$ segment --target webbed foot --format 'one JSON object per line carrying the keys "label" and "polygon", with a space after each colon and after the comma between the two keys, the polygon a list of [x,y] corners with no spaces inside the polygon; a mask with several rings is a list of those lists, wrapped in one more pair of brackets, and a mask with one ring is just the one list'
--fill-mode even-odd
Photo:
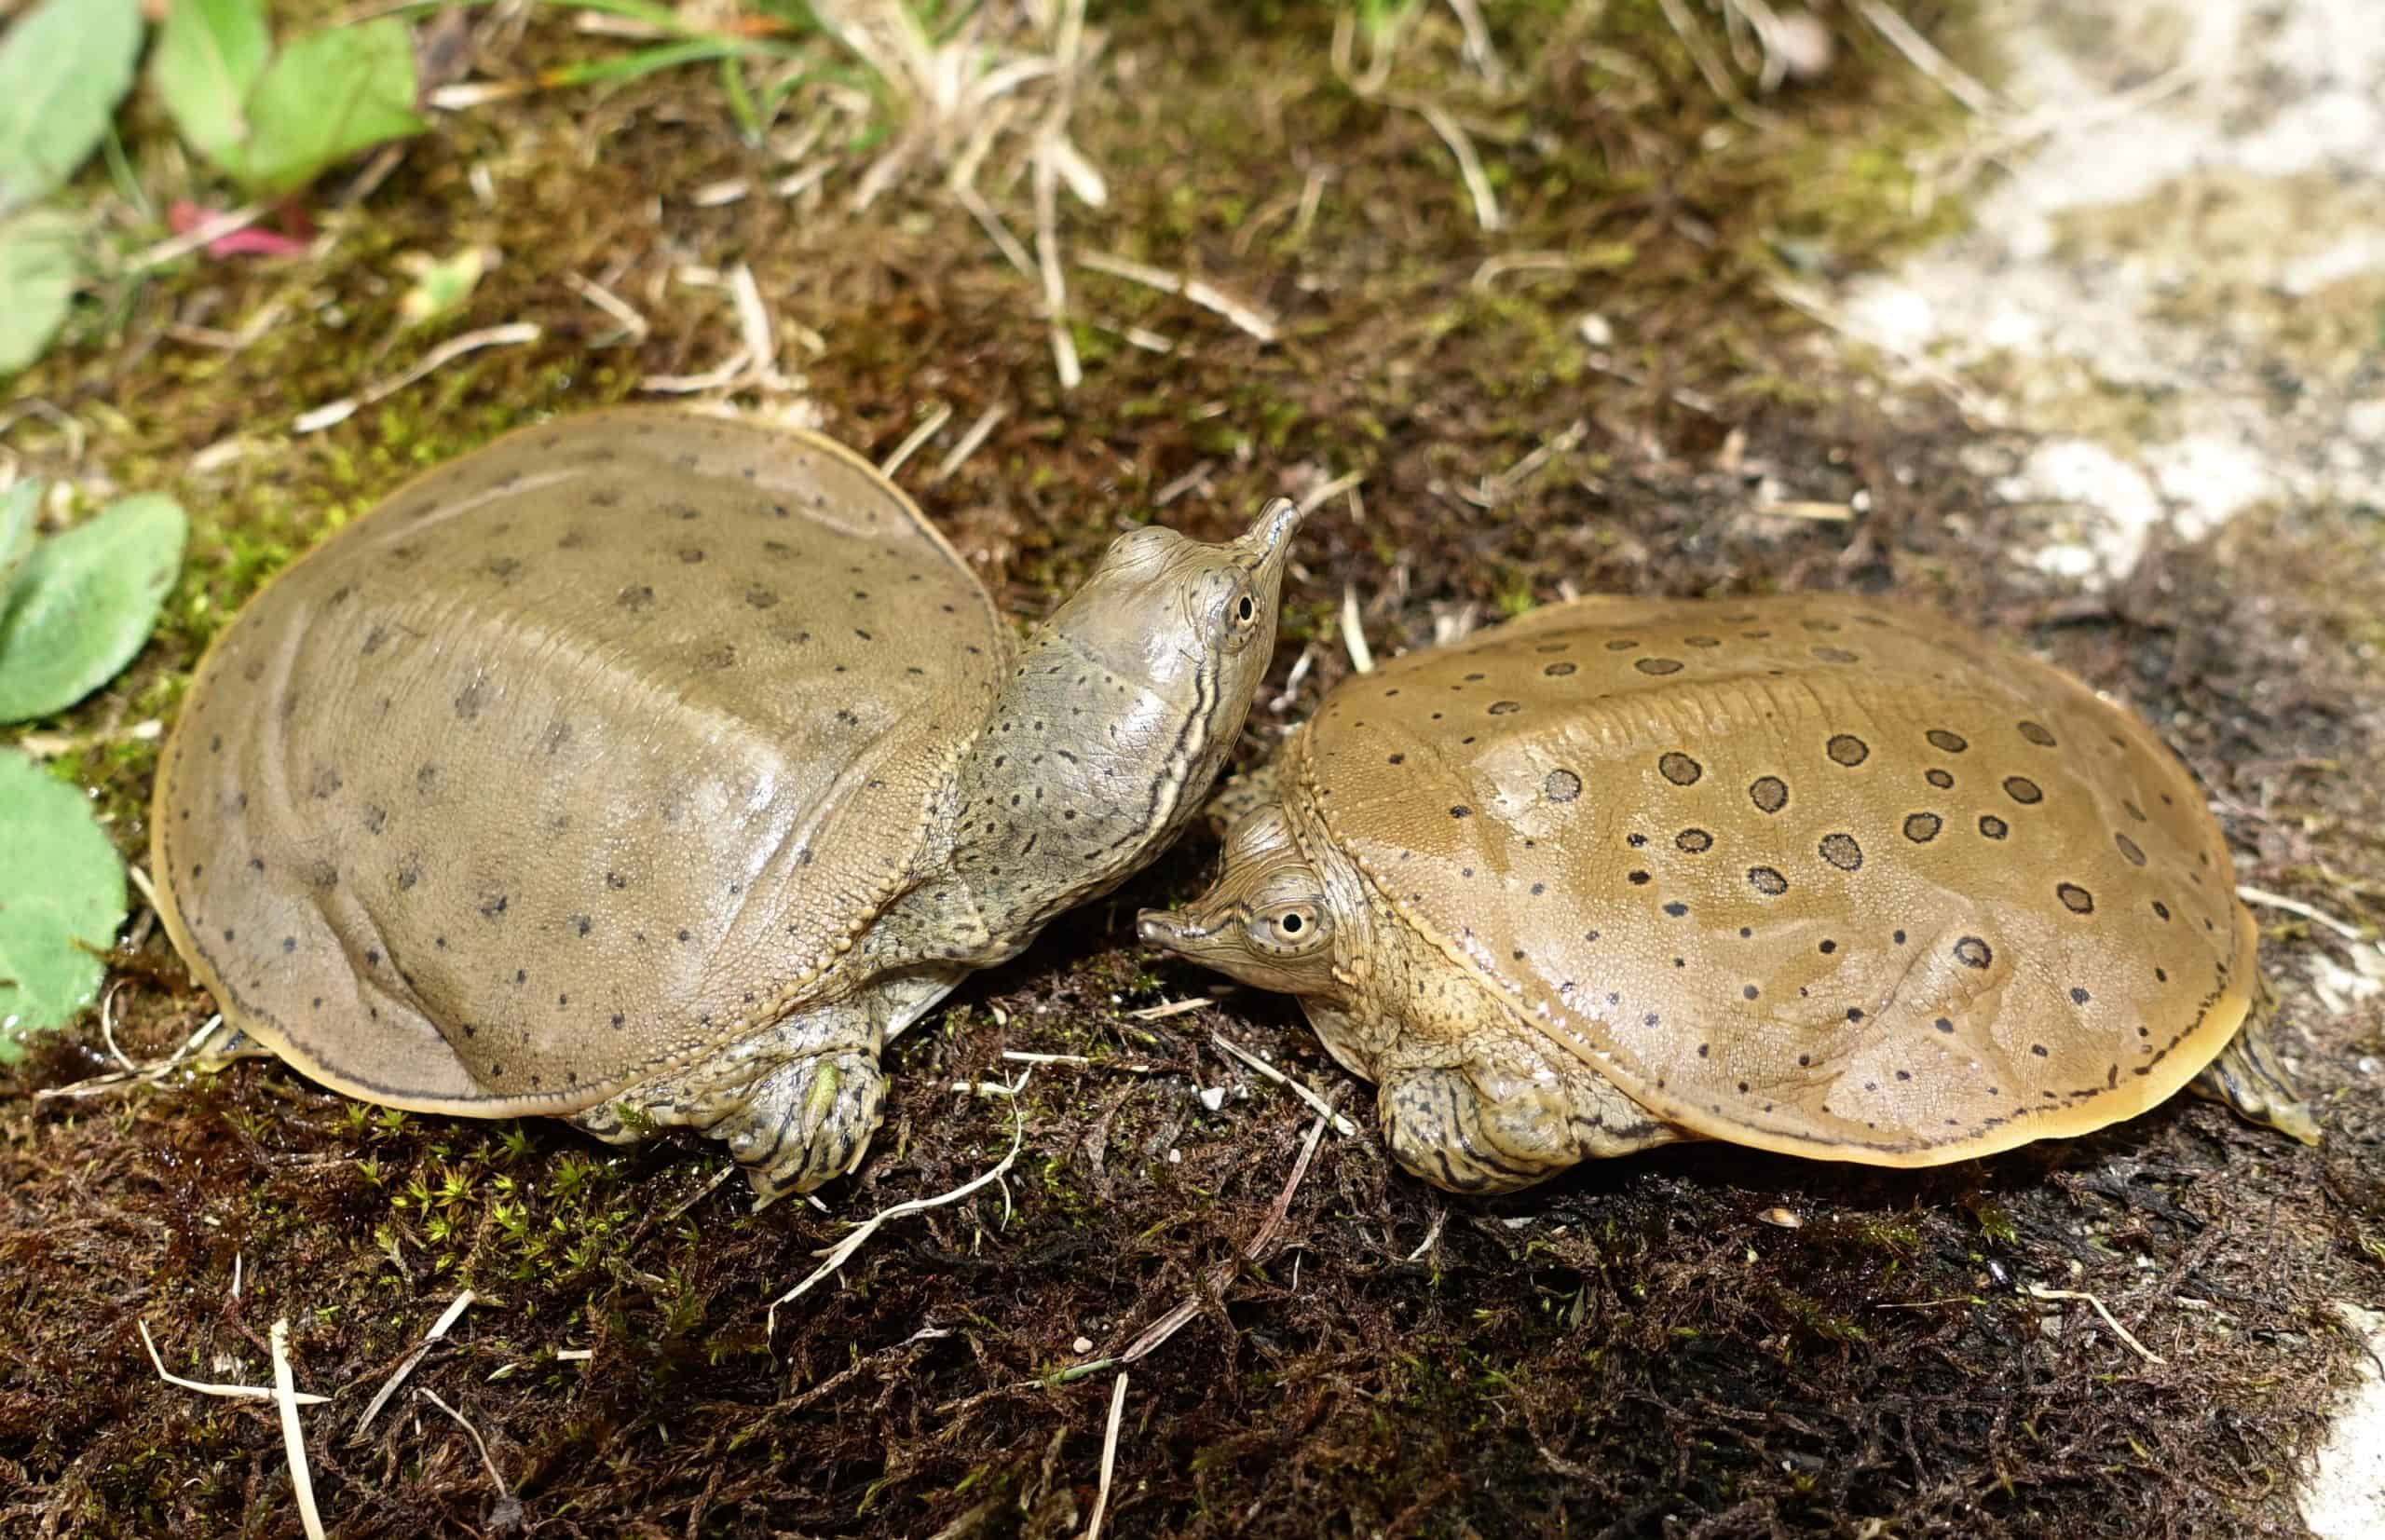
{"label": "webbed foot", "polygon": [[2320,1144],[2323,1136],[2319,1125],[2259,1027],[2249,1022],[2189,1084],[2192,1093],[2228,1105],[2247,1121],[2279,1130],[2306,1144]]}
{"label": "webbed foot", "polygon": [[1459,1193],[1498,1193],[1533,1185],[1587,1159],[1615,1155],[1682,1138],[1680,1131],[1657,1121],[1599,1077],[1570,1070],[1487,1064],[1478,1058],[1457,1066],[1427,1066],[1389,1072],[1383,1078],[1378,1101],[1379,1120],[1388,1147],[1398,1165],[1426,1182]]}
{"label": "webbed foot", "polygon": [[857,1167],[881,1121],[886,1078],[874,1051],[849,1049],[819,1053],[784,1066],[755,1083],[742,1106],[710,1130],[714,1137],[724,1138],[733,1158],[744,1168],[759,1209],[790,1193],[805,1193]]}

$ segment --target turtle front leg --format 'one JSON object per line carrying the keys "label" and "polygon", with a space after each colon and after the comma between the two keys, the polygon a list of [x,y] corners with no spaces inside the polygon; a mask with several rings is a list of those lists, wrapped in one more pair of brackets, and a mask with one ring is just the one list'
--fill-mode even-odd
{"label": "turtle front leg", "polygon": [[1416,1056],[1395,1054],[1381,1074],[1377,1113],[1386,1143],[1398,1165],[1426,1182],[1460,1193],[1497,1193],[1531,1186],[1588,1159],[1617,1156],[1686,1137],[1681,1129],[1658,1121],[1603,1079],[1513,1032],[1486,1046]]}
{"label": "turtle front leg", "polygon": [[797,1014],[680,1073],[638,1085],[570,1121],[600,1138],[626,1143],[665,1127],[688,1127],[725,1142],[756,1192],[757,1210],[790,1193],[805,1193],[857,1167],[881,1121],[886,1078],[879,1058],[883,1038],[879,1002],[865,999],[840,1002]]}

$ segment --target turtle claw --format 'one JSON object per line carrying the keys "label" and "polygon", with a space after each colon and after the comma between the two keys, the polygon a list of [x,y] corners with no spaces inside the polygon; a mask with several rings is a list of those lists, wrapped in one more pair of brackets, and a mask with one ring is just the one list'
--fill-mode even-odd
{"label": "turtle claw", "polygon": [[745,1171],[755,1192],[757,1210],[791,1193],[806,1193],[856,1167],[881,1122],[886,1079],[875,1051],[850,1049],[820,1053],[787,1065],[755,1083],[743,1106],[713,1130]]}

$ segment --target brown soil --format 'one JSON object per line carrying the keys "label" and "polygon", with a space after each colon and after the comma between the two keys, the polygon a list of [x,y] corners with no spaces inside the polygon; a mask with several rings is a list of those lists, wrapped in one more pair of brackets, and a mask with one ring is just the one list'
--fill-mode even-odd
{"label": "brown soil", "polygon": [[[1501,1201],[1452,1201],[1393,1169],[1370,1128],[1368,1089],[1332,1067],[1286,1002],[1244,991],[1159,1020],[1124,1013],[1213,987],[1133,942],[1131,910],[1196,888],[1211,855],[1199,839],[955,1000],[895,1046],[890,1121],[865,1169],[825,1198],[749,1216],[716,1147],[670,1139],[624,1156],[562,1127],[384,1115],[257,1062],[92,1099],[32,1099],[110,1066],[95,1019],[48,1042],[0,1087],[0,1535],[299,1533],[274,1410],[159,1384],[135,1326],[193,1378],[266,1383],[268,1327],[288,1317],[314,1476],[334,1533],[1073,1535],[1090,1515],[1114,1370],[1077,1374],[1190,1297],[1198,1315],[1128,1373],[1109,1534],[2298,1535],[2289,1488],[2354,1354],[2324,1307],[2385,1287],[2379,1002],[2331,1013],[2307,984],[2327,934],[2265,910],[2284,1047],[2329,1127],[2310,1151],[2186,1098],[2106,1134],[1923,1174],[1878,1173],[1699,1147],[1604,1164]],[[824,341],[785,354],[833,433],[882,456],[937,402],[956,416],[903,478],[1021,617],[1037,615],[1162,487],[1207,468],[1159,517],[1213,537],[1267,495],[1360,470],[1364,511],[1338,497],[1310,524],[1279,661],[1313,658],[1301,689],[1253,712],[1249,763],[1350,667],[1331,616],[1354,586],[1377,652],[1430,642],[1437,616],[1501,614],[1561,592],[1897,591],[2049,655],[2146,712],[2215,791],[2248,881],[2372,925],[2385,919],[2378,615],[2385,613],[2385,531],[2376,509],[2290,508],[2154,555],[2123,590],[2085,597],[2021,563],[2048,513],[1997,501],[1995,443],[1929,395],[1883,391],[1838,362],[1765,282],[1784,263],[1841,272],[1913,238],[1898,148],[1950,128],[1943,102],[1843,16],[1833,73],[1775,99],[1764,131],[1724,110],[1652,3],[1613,3],[1588,26],[1526,6],[1496,34],[1519,85],[1482,88],[1438,7],[1404,48],[1390,90],[1448,102],[1477,137],[1510,227],[1486,236],[1426,119],[1338,82],[1321,9],[1183,3],[1124,8],[1075,129],[1113,198],[1063,223],[1070,244],[1196,273],[1284,318],[1272,346],[1181,300],[1082,269],[1070,275],[1080,317],[1174,338],[1165,356],[1080,323],[1086,384],[1059,390],[1034,289],[924,180],[851,214],[852,151],[820,203],[691,201],[707,183],[783,171],[740,143],[705,69],[458,115],[404,154],[317,261],[184,264],[117,295],[22,387],[84,422],[85,455],[29,419],[11,437],[34,471],[178,491],[201,523],[168,624],[132,673],[48,731],[138,860],[154,747],[127,729],[166,717],[206,636],[270,568],[407,473],[528,417],[631,395],[639,376],[709,369],[735,346],[726,296],[668,281],[681,265],[750,265],[775,314]],[[476,354],[325,432],[293,435],[292,415],[402,371],[436,338],[393,333],[402,253],[471,242],[505,257],[443,334],[535,320],[540,341]],[[161,1054],[211,1010],[152,925],[138,923],[112,980],[124,1046]],[[1023,1151],[1001,1185],[891,1224],[769,1333],[765,1311],[858,1216],[959,1186],[1008,1150],[1016,1111]],[[1313,1113],[1215,1051],[1213,1029],[1265,1054],[1359,1115],[1360,1136],[1327,1135],[1259,1258],[1241,1259],[1283,1194]],[[484,70],[523,73],[597,48],[548,17],[484,38]],[[478,1300],[362,1434],[363,1404],[466,1285]],[[1749,513],[1760,473],[1792,497],[1867,505],[1835,525]],[[564,279],[598,276],[653,323],[628,343]],[[925,476],[963,426],[996,403],[1010,413],[948,481]],[[1015,1074],[1005,1049],[1088,1057],[1038,1068],[1015,1100],[951,1090]],[[2096,1295],[2160,1363],[2119,1342],[2086,1302],[2029,1298],[2030,1283]],[[192,340],[191,326],[233,331],[276,298],[284,319],[234,351]],[[1480,273],[1494,252],[1563,253],[1568,262]],[[1575,327],[1589,311],[1615,334],[1595,368]],[[1023,184],[995,198],[1015,230],[1032,231]],[[143,177],[165,197],[178,163],[143,151]]]}

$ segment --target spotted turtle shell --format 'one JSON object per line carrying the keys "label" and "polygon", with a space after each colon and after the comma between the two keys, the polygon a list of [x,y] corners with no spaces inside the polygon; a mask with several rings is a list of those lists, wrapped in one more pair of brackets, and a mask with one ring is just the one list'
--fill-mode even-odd
{"label": "spotted turtle shell", "polygon": [[1555,606],[1346,682],[1290,748],[1290,791],[1392,909],[1547,1035],[1664,1119],[1710,1137],[1792,1153],[1895,1165],[1935,1164],[2104,1125],[2167,1098],[2239,1029],[2255,987],[2255,925],[2235,898],[2226,842],[2188,771],[2138,718],[2062,673],[1919,613],[1862,598],[1814,597],[1715,602],[1600,598]]}
{"label": "spotted turtle shell", "polygon": [[935,795],[1008,669],[1012,644],[983,586],[903,494],[854,454],[813,435],[671,412],[620,409],[522,430],[423,475],[279,576],[234,620],[203,660],[162,760],[153,808],[153,864],[167,929],[233,1023],[324,1083],[376,1103],[485,1115],[576,1111],[647,1075],[693,1061],[804,1001],[905,879]]}

